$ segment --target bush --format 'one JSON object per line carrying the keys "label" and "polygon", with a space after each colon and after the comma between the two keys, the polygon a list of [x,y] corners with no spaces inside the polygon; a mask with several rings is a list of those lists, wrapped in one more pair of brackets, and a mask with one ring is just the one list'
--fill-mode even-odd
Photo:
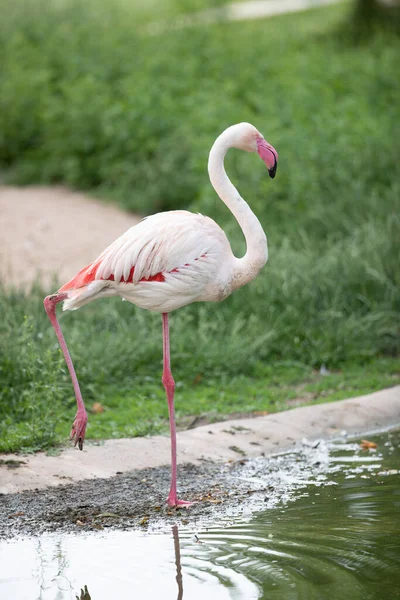
{"label": "bush", "polygon": [[17,448],[30,451],[52,446],[56,435],[56,424],[71,405],[63,406],[62,400],[68,381],[66,377],[66,369],[59,350],[47,338],[44,342],[42,333],[35,323],[32,313],[32,302],[38,308],[40,301],[37,290],[28,301],[26,297],[10,293],[0,295],[2,318],[0,329],[0,452],[12,451]]}
{"label": "bush", "polygon": [[[277,180],[270,186],[261,167],[240,154],[229,157],[229,170],[273,233],[278,226],[278,236],[291,225],[311,227],[319,237],[345,230],[363,204],[367,212],[390,187],[398,174],[398,155],[392,141],[392,126],[398,119],[398,97],[395,79],[399,41],[376,35],[367,49],[352,48],[333,36],[320,37],[315,34],[329,28],[339,8],[271,20],[168,31],[159,36],[146,36],[136,24],[136,15],[124,4],[116,4],[111,14],[107,3],[73,2],[61,3],[37,1],[32,4],[17,2],[0,27],[2,93],[0,99],[0,164],[11,171],[14,182],[59,181],[117,199],[127,208],[144,214],[190,205],[223,218],[224,209],[216,205],[206,174],[207,153],[214,138],[225,126],[244,119],[254,123],[279,150],[281,158]],[[286,218],[295,212],[295,219]]]}

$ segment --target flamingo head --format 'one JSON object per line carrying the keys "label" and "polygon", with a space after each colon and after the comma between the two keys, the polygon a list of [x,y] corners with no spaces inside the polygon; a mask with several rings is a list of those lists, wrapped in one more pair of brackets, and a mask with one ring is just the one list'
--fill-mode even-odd
{"label": "flamingo head", "polygon": [[250,152],[257,152],[260,157],[266,164],[270,177],[274,178],[276,174],[278,159],[278,154],[274,147],[266,141],[263,135],[252,125],[248,123],[241,123],[231,128],[235,131],[235,139],[233,145],[237,148]]}

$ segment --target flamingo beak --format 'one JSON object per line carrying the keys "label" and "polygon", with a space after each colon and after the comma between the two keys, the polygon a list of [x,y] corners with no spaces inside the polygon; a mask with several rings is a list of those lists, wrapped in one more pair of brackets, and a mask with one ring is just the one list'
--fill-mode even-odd
{"label": "flamingo beak", "polygon": [[265,163],[267,167],[269,175],[272,179],[275,177],[277,169],[278,158],[278,154],[274,147],[267,142],[264,138],[261,137],[257,139],[257,151],[260,157]]}
{"label": "flamingo beak", "polygon": [[272,178],[274,178],[276,174],[277,168],[277,160],[275,154],[274,157],[274,163],[273,167],[268,169],[269,176]]}

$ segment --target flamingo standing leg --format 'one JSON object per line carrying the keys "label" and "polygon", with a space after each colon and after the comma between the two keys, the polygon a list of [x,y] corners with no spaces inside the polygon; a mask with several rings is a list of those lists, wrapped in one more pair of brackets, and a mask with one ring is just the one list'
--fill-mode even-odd
{"label": "flamingo standing leg", "polygon": [[166,391],[169,415],[171,446],[171,485],[169,494],[167,500],[168,505],[173,506],[190,506],[192,502],[178,500],[176,487],[177,479],[177,462],[176,439],[176,429],[174,403],[174,395],[175,385],[170,366],[170,353],[169,330],[168,313],[162,313],[163,331],[163,369],[162,382]]}
{"label": "flamingo standing leg", "polygon": [[82,451],[87,422],[87,415],[76,374],[69,351],[56,316],[56,305],[67,298],[68,294],[62,293],[60,294],[54,294],[46,297],[44,301],[44,306],[47,314],[54,328],[61,348],[70,373],[77,402],[77,411],[73,425],[71,430],[70,439],[75,441],[75,443]]}

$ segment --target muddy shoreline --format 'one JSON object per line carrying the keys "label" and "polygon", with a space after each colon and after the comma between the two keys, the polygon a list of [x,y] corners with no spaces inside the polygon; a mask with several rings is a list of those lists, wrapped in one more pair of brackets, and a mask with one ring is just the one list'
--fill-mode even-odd
{"label": "muddy shoreline", "polygon": [[[237,479],[244,473],[247,460],[238,462],[219,465],[208,462],[201,465],[186,464],[179,468],[179,485],[180,497],[195,502],[190,508],[174,509],[167,506],[165,500],[168,494],[170,479],[170,470],[168,466],[149,469],[143,469],[105,479],[98,479],[39,490],[32,490],[0,496],[0,538],[8,538],[17,535],[39,535],[45,532],[72,532],[98,530],[109,528],[125,529],[146,527],[162,520],[165,525],[181,522],[185,523],[226,511],[226,506],[238,508],[253,493],[264,497],[276,489],[267,482],[263,490],[247,481]],[[268,470],[266,458],[264,468]]]}
{"label": "muddy shoreline", "polygon": [[0,494],[0,539],[8,539],[17,536],[34,536],[52,532],[73,533],[112,529],[124,530],[135,529],[156,530],[167,528],[174,524],[196,527],[229,517],[234,518],[289,502],[304,487],[312,483],[321,486],[331,485],[330,476],[332,469],[331,456],[341,445],[346,444],[354,453],[361,452],[361,434],[352,441],[345,436],[333,442],[322,439],[310,441],[304,440],[288,451],[267,457],[252,458],[218,464],[206,461],[199,465],[185,464],[178,469],[180,498],[195,502],[190,508],[173,509],[165,504],[170,482],[170,470],[168,466],[136,470],[109,478],[91,480],[44,489],[28,490],[14,494]]}

